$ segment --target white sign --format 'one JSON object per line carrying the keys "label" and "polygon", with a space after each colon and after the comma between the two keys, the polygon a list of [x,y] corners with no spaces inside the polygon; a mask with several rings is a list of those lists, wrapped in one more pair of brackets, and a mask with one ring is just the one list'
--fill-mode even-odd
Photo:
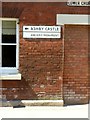
{"label": "white sign", "polygon": [[79,1],[73,0],[72,1],[68,1],[67,4],[69,6],[90,6],[90,1],[84,1],[86,0],[82,1],[78,0]]}
{"label": "white sign", "polygon": [[61,38],[61,27],[59,26],[23,26],[23,38]]}

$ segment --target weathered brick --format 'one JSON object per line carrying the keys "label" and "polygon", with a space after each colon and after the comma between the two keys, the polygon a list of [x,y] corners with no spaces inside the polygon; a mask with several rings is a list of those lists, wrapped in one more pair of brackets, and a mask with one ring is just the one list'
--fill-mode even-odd
{"label": "weathered brick", "polygon": [[90,14],[89,10],[88,12],[88,7],[70,7],[65,4],[67,3],[35,3],[28,2],[30,3],[17,3],[13,2],[7,3],[4,2],[2,5],[2,17],[9,18],[19,18],[20,23],[20,27],[19,31],[20,35],[20,48],[19,55],[20,65],[19,69],[21,74],[22,74],[22,80],[20,81],[2,81],[2,84],[1,82],[2,87],[7,89],[3,89],[3,94],[7,96],[5,97],[8,99],[59,99],[64,99],[65,104],[72,104],[87,103],[88,101],[88,47],[88,31],[89,27],[84,25],[83,26],[79,25],[68,25],[62,26],[62,38],[60,39],[24,39],[22,29],[24,25],[56,25],[56,14]]}

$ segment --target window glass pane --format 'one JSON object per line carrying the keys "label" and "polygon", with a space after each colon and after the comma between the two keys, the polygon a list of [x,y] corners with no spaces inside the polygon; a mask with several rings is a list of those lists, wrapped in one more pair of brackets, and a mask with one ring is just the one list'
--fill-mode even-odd
{"label": "window glass pane", "polygon": [[2,43],[16,43],[16,35],[2,35]]}
{"label": "window glass pane", "polygon": [[16,67],[16,46],[14,45],[2,45],[2,67]]}
{"label": "window glass pane", "polygon": [[2,21],[2,43],[16,43],[16,21]]}
{"label": "window glass pane", "polygon": [[14,35],[16,34],[16,21],[2,21],[2,32],[3,34]]}
{"label": "window glass pane", "polygon": [[12,29],[16,29],[16,21],[2,21],[2,28],[5,29],[5,28],[8,29],[6,28]]}
{"label": "window glass pane", "polygon": [[4,35],[15,35],[16,33],[16,29],[11,29],[7,28],[9,29],[5,28],[7,29],[2,29],[3,36]]}

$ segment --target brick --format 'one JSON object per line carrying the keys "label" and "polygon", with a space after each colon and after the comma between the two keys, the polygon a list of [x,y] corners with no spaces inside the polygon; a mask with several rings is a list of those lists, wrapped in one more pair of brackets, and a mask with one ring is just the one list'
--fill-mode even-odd
{"label": "brick", "polygon": [[[22,37],[23,35],[22,31],[23,25],[56,25],[56,14],[60,13],[63,14],[90,14],[89,10],[88,12],[88,7],[77,7],[72,7],[66,6],[66,3],[34,3],[28,2],[30,3],[25,3],[23,4],[22,2],[18,3],[12,2],[10,3],[6,2],[8,3],[3,2],[2,5],[2,17],[11,18],[19,18],[20,22],[20,30],[19,28],[20,36],[20,49],[19,54],[20,66],[19,70],[22,75],[22,80],[20,81],[2,81],[1,86],[2,84],[3,90],[3,94],[5,94],[7,99],[60,99],[64,99],[66,104],[85,103],[88,101],[88,91],[87,93],[88,85],[88,30],[90,30],[89,26],[82,25],[84,26],[78,25],[68,25],[62,26],[62,36],[64,36],[64,38],[58,39],[25,39]],[[64,39],[64,43],[63,45],[63,41]]]}
{"label": "brick", "polygon": [[[67,97],[66,94],[65,95],[65,103],[68,104],[73,104],[74,101],[78,101],[75,103],[80,103],[80,100],[82,103],[81,99],[82,100],[86,102],[87,101],[88,103],[88,98],[84,96],[87,95],[88,95],[87,88],[88,90],[88,86],[86,85],[88,82],[88,76],[87,78],[88,72],[88,58],[87,60],[88,56],[88,27],[86,26],[82,26],[82,28],[79,24],[78,26],[76,25],[70,25],[72,26],[66,25],[65,28],[65,53],[66,57],[65,57],[64,74],[64,93],[67,93],[65,92],[69,91]],[[70,101],[67,100],[70,99]],[[68,80],[67,78],[68,76]],[[83,34],[84,33],[86,34]]]}

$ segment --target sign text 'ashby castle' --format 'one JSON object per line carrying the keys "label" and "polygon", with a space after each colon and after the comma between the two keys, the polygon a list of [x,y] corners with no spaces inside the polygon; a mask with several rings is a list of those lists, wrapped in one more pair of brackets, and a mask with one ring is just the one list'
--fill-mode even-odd
{"label": "sign text 'ashby castle'", "polygon": [[61,27],[59,26],[23,26],[23,38],[61,38]]}

